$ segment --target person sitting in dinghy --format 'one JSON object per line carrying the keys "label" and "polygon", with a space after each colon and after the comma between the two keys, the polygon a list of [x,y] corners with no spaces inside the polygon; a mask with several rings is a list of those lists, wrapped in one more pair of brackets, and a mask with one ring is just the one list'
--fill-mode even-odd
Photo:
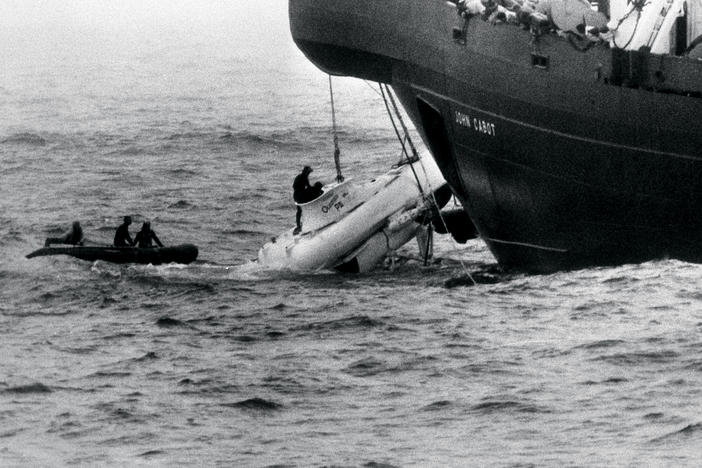
{"label": "person sitting in dinghy", "polygon": [[144,222],[140,231],[136,235],[134,241],[134,245],[140,248],[148,248],[153,247],[152,241],[155,241],[159,247],[163,247],[163,245],[156,235],[154,231],[150,227],[150,222]]}
{"label": "person sitting in dinghy", "polygon": [[[307,203],[319,197],[323,192],[323,185],[321,182],[317,182],[314,186],[310,185],[309,178],[309,174],[313,172],[313,169],[309,166],[304,166],[302,172],[294,179],[293,188],[293,199],[298,204]],[[297,206],[296,221],[296,227],[293,233],[298,234],[301,230],[302,226],[301,222],[302,210],[300,206]]]}
{"label": "person sitting in dinghy", "polygon": [[44,247],[48,247],[52,244],[62,244],[79,245],[83,245],[85,240],[80,222],[76,221],[72,223],[72,228],[62,236],[57,238],[47,238],[45,241]]}
{"label": "person sitting in dinghy", "polygon": [[118,227],[115,234],[113,245],[117,247],[130,247],[135,245],[135,243],[132,239],[129,233],[129,227],[132,223],[132,218],[129,216],[125,216],[123,219],[123,224]]}

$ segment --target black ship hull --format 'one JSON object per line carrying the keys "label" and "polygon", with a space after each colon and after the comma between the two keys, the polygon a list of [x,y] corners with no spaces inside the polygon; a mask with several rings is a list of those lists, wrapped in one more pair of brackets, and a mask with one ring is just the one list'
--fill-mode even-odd
{"label": "black ship hull", "polygon": [[492,25],[477,18],[462,19],[448,2],[429,0],[290,0],[290,21],[294,40],[311,61],[330,74],[347,75],[391,84],[450,185],[499,263],[506,268],[532,272],[545,272],[599,265],[612,265],[666,257],[702,262],[702,138],[700,80],[702,65],[676,57],[625,54],[601,45],[582,51],[555,34],[537,37],[515,25]]}

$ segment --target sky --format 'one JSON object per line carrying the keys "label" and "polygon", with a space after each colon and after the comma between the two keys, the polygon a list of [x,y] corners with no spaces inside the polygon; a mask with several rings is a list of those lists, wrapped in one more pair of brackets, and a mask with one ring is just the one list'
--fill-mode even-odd
{"label": "sky", "polygon": [[196,40],[218,47],[227,48],[241,54],[257,54],[270,50],[299,54],[290,37],[286,0],[153,0],[0,0],[0,52],[9,64],[30,60],[44,59],[49,60],[71,55],[116,53],[121,49],[140,49],[147,52],[166,47],[169,43]]}
{"label": "sky", "polygon": [[283,16],[287,21],[287,0],[259,0],[255,2],[247,0],[48,0],[3,0],[0,4],[0,24],[4,27],[60,27],[130,28],[147,26],[166,27],[205,24],[237,24],[242,27],[253,26],[272,20],[277,23]]}

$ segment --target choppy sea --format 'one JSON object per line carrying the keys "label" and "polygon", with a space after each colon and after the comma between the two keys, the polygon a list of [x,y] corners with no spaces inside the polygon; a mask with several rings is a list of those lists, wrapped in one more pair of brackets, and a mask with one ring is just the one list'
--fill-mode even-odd
{"label": "choppy sea", "polygon": [[[358,466],[362,467],[449,466],[699,466],[702,452],[702,266],[670,260],[536,276],[500,275],[496,284],[447,287],[467,271],[492,271],[496,262],[479,239],[461,245],[438,236],[433,261],[424,267],[411,243],[400,251],[394,264],[363,275],[268,273],[252,262],[260,245],[294,223],[290,184],[302,165],[310,164],[321,181],[334,177],[328,78],[306,61],[290,39],[285,2],[175,2],[129,1],[104,8],[78,1],[16,3],[0,23],[0,51],[5,59],[0,76],[0,466]],[[189,266],[123,266],[58,257],[24,258],[78,219],[91,240],[108,241],[126,213],[136,218],[132,231],[148,218],[164,244],[195,243],[200,249],[199,261]],[[344,173],[361,179],[383,172],[400,157],[400,148],[373,84],[335,77],[335,100]]]}

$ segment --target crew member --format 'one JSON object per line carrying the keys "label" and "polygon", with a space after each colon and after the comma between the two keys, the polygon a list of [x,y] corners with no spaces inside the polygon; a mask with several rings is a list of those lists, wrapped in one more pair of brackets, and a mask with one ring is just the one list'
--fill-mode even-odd
{"label": "crew member", "polygon": [[114,246],[119,247],[125,247],[134,246],[135,244],[130,235],[129,231],[129,227],[132,223],[132,218],[129,216],[125,216],[123,219],[123,223],[117,228],[113,242]]}
{"label": "crew member", "polygon": [[52,244],[62,244],[79,245],[83,245],[84,241],[85,241],[82,229],[79,222],[75,221],[72,225],[71,229],[62,236],[57,238],[46,238],[44,246],[48,247]]}
{"label": "crew member", "polygon": [[152,241],[155,241],[159,247],[163,247],[163,245],[156,235],[154,231],[152,231],[150,226],[150,222],[144,222],[140,231],[136,235],[134,240],[134,244],[141,248],[148,248],[153,246]]}
{"label": "crew member", "polygon": [[301,222],[302,210],[299,204],[310,202],[320,196],[323,192],[321,182],[317,182],[314,186],[311,186],[309,180],[309,174],[313,172],[313,169],[309,166],[304,166],[302,172],[294,179],[293,188],[293,199],[298,204],[296,216],[296,227],[293,233],[298,234],[301,230],[302,226]]}

